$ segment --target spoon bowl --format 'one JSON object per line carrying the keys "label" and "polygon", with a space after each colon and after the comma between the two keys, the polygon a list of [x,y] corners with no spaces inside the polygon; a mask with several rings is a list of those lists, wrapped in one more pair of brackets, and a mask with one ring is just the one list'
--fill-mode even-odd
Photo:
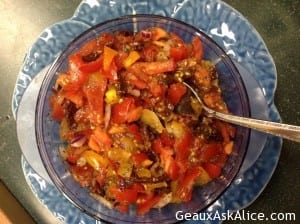
{"label": "spoon bowl", "polygon": [[185,82],[183,83],[194,95],[200,104],[201,104],[202,108],[207,116],[219,119],[230,123],[249,128],[254,129],[259,131],[277,136],[291,140],[296,142],[300,142],[300,126],[291,125],[268,121],[257,119],[242,117],[234,115],[222,113],[214,110],[206,106],[195,90],[190,85]]}

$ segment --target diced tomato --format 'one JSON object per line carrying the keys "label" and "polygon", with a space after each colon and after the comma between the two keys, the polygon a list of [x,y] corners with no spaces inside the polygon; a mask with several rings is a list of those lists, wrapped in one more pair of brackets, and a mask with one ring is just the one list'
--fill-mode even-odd
{"label": "diced tomato", "polygon": [[196,59],[198,63],[201,62],[204,53],[203,52],[203,48],[202,43],[199,37],[194,37],[192,40],[193,51],[193,55]]}
{"label": "diced tomato", "polygon": [[112,120],[114,123],[118,123],[118,124],[127,122],[131,122],[135,121],[139,119],[142,113],[143,108],[141,106],[137,107],[135,106],[135,102],[134,98],[130,97],[125,97],[122,102],[118,103],[113,105],[112,110]]}
{"label": "diced tomato", "polygon": [[200,176],[201,172],[201,168],[199,167],[193,167],[189,169],[188,169],[184,175],[180,178],[179,183],[176,190],[175,195],[183,201],[186,202],[190,201],[192,194],[193,186],[196,179]]}
{"label": "diced tomato", "polygon": [[135,183],[129,188],[132,189],[138,192],[139,193],[145,193],[145,189],[143,185],[139,183]]}
{"label": "diced tomato", "polygon": [[221,153],[221,149],[222,147],[220,143],[209,143],[211,144],[206,144],[201,148],[200,161],[203,162],[209,162],[209,160],[218,155]]}
{"label": "diced tomato", "polygon": [[78,53],[82,56],[86,56],[94,52],[95,52],[103,50],[103,45],[101,50],[101,47],[98,42],[98,38],[95,38],[91,40],[84,44],[77,52]]}
{"label": "diced tomato", "polygon": [[157,46],[153,44],[149,44],[147,45],[143,48],[141,56],[143,60],[144,61],[148,62],[152,62],[155,61],[157,55],[159,51],[159,50],[158,46]]}
{"label": "diced tomato", "polygon": [[67,99],[74,103],[75,105],[79,107],[83,106],[84,100],[84,94],[82,90],[81,89],[77,91],[63,91],[63,96]]}
{"label": "diced tomato", "polygon": [[115,197],[118,202],[125,203],[135,203],[137,199],[138,194],[136,190],[132,189],[126,189],[122,190],[118,189],[115,192]]}
{"label": "diced tomato", "polygon": [[128,111],[127,118],[127,122],[130,122],[128,123],[133,122],[139,120],[141,116],[143,111],[143,107],[141,106],[135,107],[134,104],[129,112]]}
{"label": "diced tomato", "polygon": [[50,97],[49,103],[51,108],[52,116],[53,118],[58,120],[60,121],[64,116],[64,110],[62,105],[63,101],[63,96],[61,94],[55,93]]}
{"label": "diced tomato", "polygon": [[118,103],[113,105],[112,110],[112,121],[119,124],[121,123],[125,123],[127,120],[127,115],[130,109],[132,104],[134,103],[134,99],[132,98],[127,98],[129,97],[125,98],[124,98],[122,102]]}
{"label": "diced tomato", "polygon": [[170,101],[173,105],[177,105],[180,100],[185,94],[187,90],[187,87],[181,83],[175,83],[171,84],[168,90],[167,96]]}
{"label": "diced tomato", "polygon": [[136,124],[131,124],[130,126],[129,124],[128,131],[132,134],[133,134],[136,141],[140,143],[143,141],[139,128]]}
{"label": "diced tomato", "polygon": [[166,89],[166,88],[158,83],[156,82],[158,81],[153,81],[149,83],[149,90],[151,94],[155,97],[160,97],[164,96]]}
{"label": "diced tomato", "polygon": [[[101,151],[109,149],[111,147],[112,141],[111,137],[104,131],[99,127],[97,127],[94,131],[93,133],[90,137],[89,146],[94,150],[98,152]],[[96,144],[96,146],[93,145]]]}
{"label": "diced tomato", "polygon": [[83,152],[82,148],[78,148],[72,147],[68,150],[67,159],[67,161],[73,164],[76,164],[77,160],[80,158],[82,152]]}
{"label": "diced tomato", "polygon": [[221,172],[221,168],[218,166],[212,163],[205,163],[203,166],[203,167],[207,173],[208,173],[211,178],[218,178],[216,177],[220,176]]}
{"label": "diced tomato", "polygon": [[161,73],[170,72],[175,70],[176,68],[176,64],[174,60],[172,59],[168,59],[170,60],[163,61],[145,62],[137,62],[133,64],[130,68],[133,66],[134,66],[136,70],[140,70],[149,75],[153,75]]}
{"label": "diced tomato", "polygon": [[161,139],[155,139],[152,144],[152,150],[156,152],[157,153],[161,153],[163,149],[163,145]]}
{"label": "diced tomato", "polygon": [[162,133],[160,134],[160,138],[162,143],[164,146],[168,146],[173,147],[175,143],[175,141],[174,136],[172,136],[164,129]]}
{"label": "diced tomato", "polygon": [[150,159],[148,157],[145,153],[136,153],[132,155],[132,159],[134,163],[134,164],[138,166],[139,165],[143,162]]}
{"label": "diced tomato", "polygon": [[180,169],[178,164],[176,160],[172,159],[174,158],[170,156],[169,159],[168,166],[164,169],[166,169],[167,176],[168,175],[172,181],[173,180],[179,179],[178,178],[180,174]]}
{"label": "diced tomato", "polygon": [[126,75],[126,80],[131,84],[137,88],[140,89],[146,89],[148,86],[147,82],[146,82],[143,80],[142,80],[135,75],[130,73],[128,73],[127,77]]}
{"label": "diced tomato", "polygon": [[176,62],[184,59],[187,57],[187,51],[185,46],[182,46],[178,47],[171,47],[170,50],[170,57],[173,58]]}
{"label": "diced tomato", "polygon": [[153,195],[149,195],[146,200],[139,204],[138,203],[137,215],[142,215],[146,213],[154,206],[158,203],[162,196],[161,195],[157,195],[151,194]]}
{"label": "diced tomato", "polygon": [[179,161],[184,161],[188,159],[190,152],[190,148],[192,144],[193,140],[193,136],[191,132],[188,128],[186,128],[183,137],[180,139],[176,139],[175,143],[176,159]]}
{"label": "diced tomato", "polygon": [[100,116],[98,120],[98,123],[102,123],[104,116],[104,97],[107,84],[107,80],[106,77],[99,72],[94,73],[90,74],[87,86],[84,88],[84,92],[88,101],[88,104],[91,110],[95,112]]}
{"label": "diced tomato", "polygon": [[95,60],[90,62],[86,62],[82,59],[82,55],[78,54],[73,54],[69,56],[69,71],[71,71],[75,74],[79,75],[83,75],[84,78],[87,74],[99,71],[103,64],[103,57],[101,56],[99,57]]}

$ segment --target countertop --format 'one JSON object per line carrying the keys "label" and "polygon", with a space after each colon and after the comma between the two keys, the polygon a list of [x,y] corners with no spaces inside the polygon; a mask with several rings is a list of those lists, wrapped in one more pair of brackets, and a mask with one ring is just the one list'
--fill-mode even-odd
{"label": "countertop", "polygon": [[[47,27],[55,23],[71,17],[80,2],[79,0],[20,0],[16,1],[2,0],[0,4],[0,41],[1,45],[0,64],[0,77],[1,81],[0,96],[0,178],[16,198],[37,223],[59,223],[47,209],[40,204],[26,183],[21,166],[21,151],[17,140],[16,129],[16,123],[12,116],[11,105],[11,100],[15,82],[25,54],[41,32]],[[249,20],[262,37],[276,64],[278,79],[275,97],[275,103],[284,123],[300,125],[300,80],[299,76],[300,68],[300,1],[296,0],[226,0],[224,1],[236,9]],[[261,212],[268,214],[275,212],[295,212],[299,224],[300,220],[300,144],[285,140],[284,139],[279,163],[271,180],[257,200],[246,209],[250,212]]]}

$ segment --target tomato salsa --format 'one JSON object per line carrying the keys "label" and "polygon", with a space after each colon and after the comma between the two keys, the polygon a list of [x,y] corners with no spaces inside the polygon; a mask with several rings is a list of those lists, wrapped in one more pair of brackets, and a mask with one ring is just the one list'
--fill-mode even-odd
{"label": "tomato salsa", "polygon": [[193,85],[207,106],[216,110],[229,113],[221,94],[218,82],[218,75],[212,62],[203,59],[203,48],[200,38],[196,36],[188,44],[176,34],[168,32],[158,27],[151,27],[135,33],[125,30],[114,33],[104,33],[86,43],[78,50],[68,57],[69,68],[58,75],[50,101],[52,117],[60,122],[60,138],[66,143],[59,150],[75,180],[83,187],[89,188],[91,195],[110,208],[115,208],[124,213],[128,212],[130,205],[135,205],[137,215],[143,215],[153,208],[159,208],[171,203],[190,202],[194,187],[204,185],[215,178],[219,177],[228,157],[231,153],[234,145],[235,128],[229,124],[205,116],[199,103],[182,82],[185,81]]}

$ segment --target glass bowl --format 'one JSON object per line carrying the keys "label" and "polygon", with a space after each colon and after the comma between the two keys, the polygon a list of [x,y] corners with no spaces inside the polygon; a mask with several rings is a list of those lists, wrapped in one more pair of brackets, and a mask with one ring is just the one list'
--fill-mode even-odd
{"label": "glass bowl", "polygon": [[59,133],[59,123],[51,117],[50,110],[49,99],[58,74],[68,69],[68,55],[74,53],[86,42],[96,37],[103,32],[107,32],[111,33],[121,30],[131,30],[134,32],[147,28],[155,26],[161,27],[169,32],[173,32],[180,36],[186,42],[191,42],[193,36],[199,36],[202,41],[204,50],[204,59],[208,59],[214,63],[219,76],[220,87],[223,93],[223,98],[227,104],[230,111],[236,115],[248,117],[250,112],[247,93],[240,75],[232,61],[220,47],[207,35],[195,28],[187,24],[177,20],[160,16],[148,15],[134,15],[132,16],[126,16],[104,22],[97,25],[89,29],[74,39],[53,63],[46,75],[44,79],[38,96],[35,121],[36,137],[39,152],[44,165],[50,177],[55,185],[66,198],[83,212],[99,220],[103,220],[114,223],[165,223],[176,222],[176,212],[190,213],[199,212],[204,209],[217,199],[226,189],[230,184],[238,172],[243,161],[244,156],[247,150],[249,138],[249,130],[241,127],[236,127],[236,136],[233,151],[229,157],[222,171],[221,176],[205,185],[194,189],[191,201],[187,203],[170,204],[160,209],[152,209],[144,215],[138,216],[131,212],[124,214],[114,209],[110,209],[91,196],[87,188],[82,188],[74,179],[68,169],[68,165],[61,157],[58,148],[64,143],[60,140]]}

